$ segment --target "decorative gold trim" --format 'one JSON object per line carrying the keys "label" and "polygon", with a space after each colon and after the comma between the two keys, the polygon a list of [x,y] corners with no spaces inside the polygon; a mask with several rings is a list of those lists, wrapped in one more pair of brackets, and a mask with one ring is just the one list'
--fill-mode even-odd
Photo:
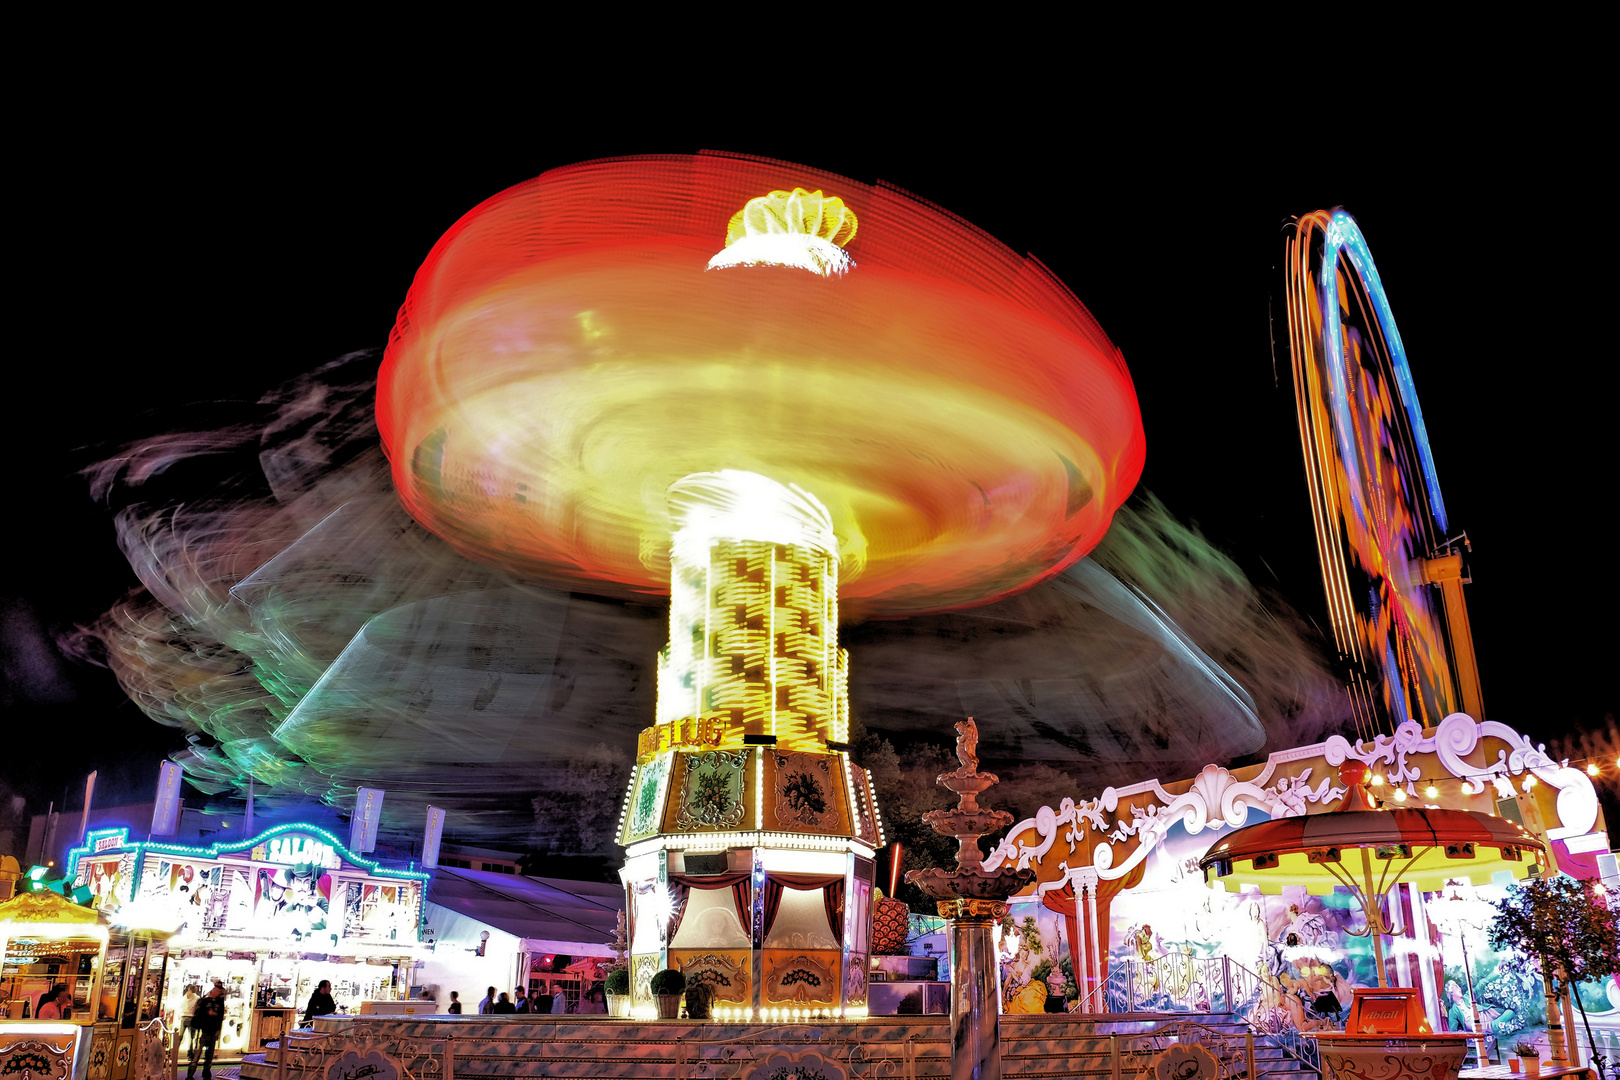
{"label": "decorative gold trim", "polygon": [[949,919],[975,921],[985,919],[998,920],[1006,916],[1009,910],[1008,904],[1002,901],[966,898],[937,901],[937,909],[940,916]]}

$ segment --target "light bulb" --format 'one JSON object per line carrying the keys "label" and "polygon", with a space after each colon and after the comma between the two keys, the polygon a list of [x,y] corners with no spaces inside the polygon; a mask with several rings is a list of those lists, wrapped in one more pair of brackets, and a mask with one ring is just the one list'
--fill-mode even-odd
{"label": "light bulb", "polygon": [[1407,795],[1404,788],[1396,788],[1394,791],[1394,796],[1395,801],[1400,802],[1406,801]]}
{"label": "light bulb", "polygon": [[1432,799],[1439,797],[1439,790],[1437,786],[1432,783],[1425,788],[1425,797]]}
{"label": "light bulb", "polygon": [[1595,762],[1587,764],[1586,771],[1589,776],[1595,777],[1600,774],[1600,768]]}
{"label": "light bulb", "polygon": [[1370,783],[1374,787],[1381,787],[1384,783],[1383,775],[1375,773],[1372,777]]}

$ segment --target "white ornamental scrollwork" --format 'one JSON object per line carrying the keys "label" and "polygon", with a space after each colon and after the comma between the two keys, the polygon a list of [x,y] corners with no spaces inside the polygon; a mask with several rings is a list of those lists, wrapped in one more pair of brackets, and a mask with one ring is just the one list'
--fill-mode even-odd
{"label": "white ornamental scrollwork", "polygon": [[[1126,793],[1110,786],[1096,799],[1079,802],[1065,798],[1057,811],[1043,806],[1036,816],[1014,827],[983,865],[988,872],[1008,861],[1021,868],[1040,863],[1058,840],[1064,840],[1071,855],[1087,833],[1104,836],[1093,845],[1091,865],[1102,878],[1119,878],[1143,861],[1162,836],[1179,821],[1189,833],[1244,825],[1251,806],[1275,817],[1306,814],[1308,802],[1333,802],[1345,792],[1325,778],[1314,788],[1308,783],[1312,770],[1307,768],[1296,776],[1284,776],[1269,786],[1238,779],[1222,766],[1208,765],[1200,773],[1187,792],[1171,796],[1156,780]],[[1128,820],[1120,815],[1109,821],[1124,796],[1146,792],[1158,801],[1144,806],[1130,803]],[[1120,865],[1114,865],[1114,846],[1136,836],[1139,843]],[[1273,769],[1269,766],[1256,780],[1267,779]],[[1026,838],[1032,831],[1041,842],[1032,844]]]}
{"label": "white ornamental scrollwork", "polygon": [[[1206,765],[1185,793],[1170,795],[1156,780],[1122,789],[1110,787],[1089,801],[1064,798],[1056,810],[1044,806],[1032,817],[1014,826],[982,865],[987,872],[1009,863],[1019,868],[1042,864],[1057,844],[1065,857],[1057,866],[1061,870],[1085,865],[1074,853],[1091,838],[1090,865],[1101,879],[1119,879],[1139,865],[1173,825],[1180,822],[1189,833],[1243,826],[1252,807],[1275,818],[1309,814],[1311,803],[1326,807],[1342,798],[1346,791],[1329,775],[1311,784],[1313,768],[1272,779],[1283,763],[1274,754],[1260,774],[1250,781],[1239,780],[1221,765]],[[1333,736],[1321,744],[1282,755],[1292,762],[1319,754],[1334,768],[1350,759],[1362,761],[1414,794],[1424,772],[1411,758],[1432,753],[1446,771],[1464,783],[1467,794],[1480,795],[1489,781],[1512,795],[1512,778],[1529,774],[1557,789],[1558,827],[1546,831],[1552,840],[1589,833],[1596,824],[1598,806],[1595,789],[1584,772],[1555,760],[1517,731],[1496,722],[1477,723],[1464,713],[1447,716],[1428,739],[1413,721],[1400,725],[1393,736],[1377,736],[1370,745]],[[1498,738],[1511,749],[1498,751],[1496,761],[1478,767],[1463,760],[1487,736]],[[1139,842],[1117,865],[1116,847],[1134,838]],[[1041,891],[1063,886],[1061,880],[1042,882]],[[1128,803],[1128,814],[1118,814],[1121,802]]]}
{"label": "white ornamental scrollwork", "polygon": [[[1589,833],[1597,822],[1598,800],[1589,776],[1549,756],[1543,747],[1506,725],[1491,721],[1477,722],[1463,713],[1452,713],[1442,720],[1431,738],[1423,739],[1421,726],[1410,720],[1398,726],[1394,737],[1377,736],[1369,746],[1333,735],[1324,744],[1323,755],[1332,766],[1353,758],[1376,768],[1384,762],[1388,782],[1405,784],[1409,794],[1416,794],[1415,784],[1424,774],[1406,760],[1409,754],[1433,753],[1451,776],[1464,781],[1467,794],[1481,795],[1487,782],[1494,782],[1503,797],[1511,793],[1511,778],[1528,773],[1560,791],[1555,802],[1560,826],[1546,830],[1548,839],[1555,840]],[[1478,767],[1463,760],[1487,735],[1500,739],[1511,749],[1497,751],[1497,760]]]}

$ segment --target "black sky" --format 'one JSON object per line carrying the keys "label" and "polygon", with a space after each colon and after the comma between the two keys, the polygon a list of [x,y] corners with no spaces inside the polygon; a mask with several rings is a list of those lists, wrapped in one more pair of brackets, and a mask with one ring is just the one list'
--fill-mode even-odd
{"label": "black sky", "polygon": [[1603,204],[1611,195],[1581,109],[1563,87],[1524,91],[1485,71],[1474,85],[1290,111],[1279,94],[1244,96],[1190,83],[1174,95],[1074,86],[945,89],[928,81],[864,93],[828,109],[742,107],[723,94],[702,107],[578,90],[563,108],[538,89],[497,112],[470,105],[427,112],[339,96],[318,107],[271,93],[191,87],[181,101],[128,84],[68,130],[43,115],[29,130],[16,233],[27,280],[12,284],[24,353],[13,356],[4,601],[3,779],[36,800],[54,798],[91,768],[141,799],[170,736],[123,700],[108,673],[52,655],[52,637],[101,613],[135,582],[77,470],[127,438],[238,416],[265,389],[349,350],[382,346],[415,269],[437,237],[483,198],[552,167],[595,157],[714,148],[776,157],[912,190],[1045,261],[1088,306],[1127,357],[1140,398],[1149,449],[1143,485],[1317,623],[1327,625],[1296,433],[1281,312],[1283,228],[1292,215],[1341,204],[1358,217],[1379,265],[1414,371],[1450,518],[1474,540],[1471,606],[1488,716],[1547,739],[1617,711],[1613,582],[1602,545],[1614,492],[1612,344],[1602,330],[1613,273],[1598,262]]}

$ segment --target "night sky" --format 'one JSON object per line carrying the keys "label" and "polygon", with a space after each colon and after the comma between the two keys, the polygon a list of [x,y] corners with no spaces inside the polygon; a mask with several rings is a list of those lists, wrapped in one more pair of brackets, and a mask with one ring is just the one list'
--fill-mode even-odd
{"label": "night sky", "polygon": [[[397,116],[386,108],[297,109],[266,99],[226,108],[161,108],[137,94],[113,100],[70,139],[35,128],[38,152],[21,184],[20,240],[31,272],[11,317],[30,328],[12,358],[6,554],[0,576],[3,660],[0,779],[42,809],[93,767],[103,772],[98,804],[149,799],[158,760],[178,743],[123,698],[109,673],[62,656],[56,638],[97,616],[135,583],[115,544],[109,510],[93,503],[78,471],[128,438],[249,418],[262,391],[348,351],[382,346],[416,267],[438,236],[482,199],[552,167],[601,156],[721,149],[783,159],[912,190],[1041,259],[1080,297],[1123,351],[1137,386],[1149,447],[1142,485],[1324,629],[1327,625],[1294,415],[1282,305],[1284,226],[1293,215],[1341,204],[1357,217],[1370,243],[1408,350],[1451,521],[1474,541],[1470,605],[1488,715],[1542,739],[1613,725],[1616,590],[1600,544],[1615,492],[1612,345],[1595,327],[1607,314],[1590,214],[1607,194],[1578,115],[1531,109],[1505,92],[1404,102],[1390,129],[1336,117],[1334,135],[1315,134],[1265,100],[1206,99],[1172,114],[1075,93],[1030,101],[1009,91],[1005,99],[869,94],[826,122],[744,122],[727,103],[677,115],[645,99],[634,113]],[[191,465],[174,490],[195,492],[243,463]]]}

